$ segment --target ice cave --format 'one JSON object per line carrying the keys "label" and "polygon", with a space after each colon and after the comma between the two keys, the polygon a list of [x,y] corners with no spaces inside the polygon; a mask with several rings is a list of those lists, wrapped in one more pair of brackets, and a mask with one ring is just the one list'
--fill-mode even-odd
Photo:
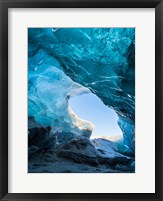
{"label": "ice cave", "polygon": [[[122,173],[135,173],[135,28],[29,28],[28,31],[28,172],[31,173]],[[109,129],[108,135],[117,129],[117,133],[123,137],[112,140],[104,138],[102,132],[98,135],[102,137],[92,138],[95,126],[92,121],[79,115],[77,109],[72,101],[79,97],[81,101],[82,97],[91,96],[96,97],[105,108],[112,110],[117,123],[112,123],[113,130]],[[111,117],[105,118],[104,112],[100,120],[103,121],[111,122]],[[83,105],[87,111],[87,105]],[[97,109],[97,115],[99,106],[98,104]],[[82,104],[79,101],[77,105]]]}

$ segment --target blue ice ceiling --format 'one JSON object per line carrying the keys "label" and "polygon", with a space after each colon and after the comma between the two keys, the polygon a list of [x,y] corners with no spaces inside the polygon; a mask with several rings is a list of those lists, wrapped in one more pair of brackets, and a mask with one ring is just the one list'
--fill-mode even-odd
{"label": "blue ice ceiling", "polygon": [[[69,133],[67,140],[82,135],[89,137],[94,129],[94,125],[90,122],[79,119],[69,106],[69,99],[74,96],[83,94],[92,93],[99,97],[104,104],[115,111],[118,116],[118,124],[123,133],[124,144],[132,150],[134,145],[135,109],[135,28],[29,28],[28,33],[28,116],[36,121],[39,126],[45,127],[50,126],[53,133],[57,132],[64,133]],[[29,127],[33,127],[33,123],[29,123]]]}

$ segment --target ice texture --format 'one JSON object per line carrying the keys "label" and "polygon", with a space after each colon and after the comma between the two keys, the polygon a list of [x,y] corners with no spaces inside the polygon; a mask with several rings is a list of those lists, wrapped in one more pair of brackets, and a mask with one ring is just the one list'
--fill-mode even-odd
{"label": "ice texture", "polygon": [[[55,143],[59,143],[65,141],[76,138],[78,136],[90,136],[94,126],[92,123],[81,119],[68,107],[68,102],[71,97],[85,93],[93,93],[100,98],[105,105],[113,109],[118,114],[119,118],[118,123],[123,133],[124,141],[124,145],[134,152],[134,138],[135,116],[135,28],[29,28],[28,31],[28,116],[34,119],[33,123],[38,127],[38,123],[42,127],[51,127],[51,135],[55,136]],[[61,134],[66,137],[59,141],[57,139],[61,138]],[[31,121],[29,121],[29,126],[31,126]]]}

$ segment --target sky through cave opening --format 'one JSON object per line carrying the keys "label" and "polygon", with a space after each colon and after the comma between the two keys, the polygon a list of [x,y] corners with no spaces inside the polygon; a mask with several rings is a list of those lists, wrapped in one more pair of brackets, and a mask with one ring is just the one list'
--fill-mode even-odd
{"label": "sky through cave opening", "polygon": [[70,108],[77,114],[79,118],[86,120],[94,124],[95,126],[91,137],[108,137],[113,136],[111,137],[116,138],[122,136],[122,132],[119,127],[117,123],[118,117],[114,110],[111,109],[104,104],[97,96],[92,93],[88,93],[90,94],[85,94],[77,96],[70,98],[69,103]]}

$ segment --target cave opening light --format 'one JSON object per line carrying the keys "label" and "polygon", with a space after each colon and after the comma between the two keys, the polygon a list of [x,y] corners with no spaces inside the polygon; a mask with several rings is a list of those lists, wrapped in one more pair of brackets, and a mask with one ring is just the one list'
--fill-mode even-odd
{"label": "cave opening light", "polygon": [[112,138],[113,140],[121,137],[122,136],[122,132],[119,127],[117,123],[118,117],[115,111],[106,106],[96,95],[92,93],[91,93],[80,95],[70,98],[69,103],[70,108],[76,113],[79,118],[86,120],[94,124],[96,126],[95,127],[92,133],[91,138],[96,138],[101,137],[108,138]]}

